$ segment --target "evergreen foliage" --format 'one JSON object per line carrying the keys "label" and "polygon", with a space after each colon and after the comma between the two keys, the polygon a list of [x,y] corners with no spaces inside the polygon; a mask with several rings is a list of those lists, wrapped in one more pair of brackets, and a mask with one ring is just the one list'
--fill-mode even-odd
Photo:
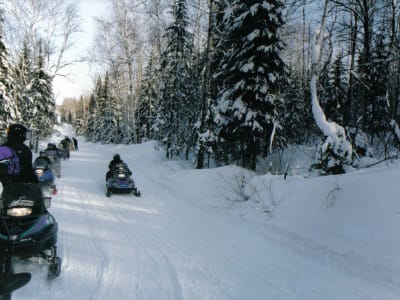
{"label": "evergreen foliage", "polygon": [[96,140],[97,117],[97,103],[96,98],[94,94],[91,94],[89,102],[88,112],[87,119],[87,125],[85,134],[88,138],[91,141],[95,142]]}
{"label": "evergreen foliage", "polygon": [[[213,161],[220,165],[234,163],[254,171],[261,159],[284,147],[285,143],[315,146],[324,139],[317,150],[316,165],[326,174],[345,172],[344,167],[352,162],[351,148],[355,150],[353,157],[377,155],[386,157],[398,148],[400,140],[395,132],[400,122],[400,52],[397,39],[400,15],[393,5],[394,1],[349,2],[344,0],[330,1],[326,17],[324,41],[318,66],[322,66],[315,79],[322,117],[317,122],[312,109],[312,91],[310,81],[312,73],[311,48],[314,17],[309,12],[322,13],[314,8],[319,1],[245,0],[208,0],[208,16],[202,6],[189,5],[189,1],[177,0],[172,4],[170,23],[163,18],[167,1],[151,1],[148,36],[143,39],[135,28],[134,13],[126,14],[125,1],[115,4],[112,22],[101,22],[101,46],[96,50],[105,66],[92,96],[84,99],[88,107],[78,104],[62,113],[93,141],[105,143],[137,143],[154,139],[164,145],[168,156],[193,154],[197,168],[210,167]],[[18,108],[30,113],[32,97],[28,93],[33,73],[31,49],[22,49],[16,70],[18,93],[12,95],[18,99]],[[282,14],[291,14],[297,18],[283,19]],[[142,40],[148,44],[140,48]],[[347,144],[348,137],[353,145]],[[291,46],[286,48],[283,42]]]}
{"label": "evergreen foliage", "polygon": [[[27,91],[26,92],[30,103],[32,103],[32,118],[30,121],[31,129],[36,137],[46,137],[52,133],[52,128],[56,120],[55,111],[55,103],[52,91],[51,79],[50,75],[46,71],[42,51],[40,51],[38,56],[36,65]],[[42,49],[40,45],[38,49]]]}
{"label": "evergreen foliage", "polygon": [[117,105],[115,99],[110,92],[110,87],[109,76],[107,72],[104,79],[103,83],[101,79],[98,80],[97,89],[96,100],[97,104],[96,117],[96,125],[95,136],[94,141],[98,142],[107,143],[118,143],[120,140],[120,134],[118,126],[117,113]]}
{"label": "evergreen foliage", "polygon": [[279,127],[276,106],[281,99],[279,95],[286,76],[285,65],[280,56],[283,45],[279,37],[279,29],[283,24],[282,13],[283,3],[279,1],[262,1],[256,0],[240,1],[232,1],[232,19],[228,24],[227,34],[222,45],[228,49],[219,64],[220,73],[217,78],[221,83],[217,103],[219,134],[219,142],[223,151],[225,163],[237,162],[245,167],[255,170],[258,155],[266,155],[273,141],[275,130]]}
{"label": "evergreen foliage", "polygon": [[[9,61],[9,59],[6,45],[1,35],[0,36],[0,128],[5,129],[11,123],[19,120],[20,116],[17,107],[14,94],[16,85],[14,78],[14,74],[13,69]],[[0,136],[4,141],[5,130],[0,130]]]}
{"label": "evergreen foliage", "polygon": [[159,132],[162,141],[166,148],[167,153],[167,157],[181,154],[184,150],[187,155],[189,150],[193,145],[193,136],[194,124],[197,118],[199,110],[197,85],[195,85],[196,79],[192,67],[193,37],[188,31],[188,18],[186,4],[186,0],[177,0],[172,7],[172,12],[173,22],[166,30],[166,48],[163,52],[161,58],[161,74],[162,84],[160,90],[160,100],[159,107],[157,112],[156,127]]}

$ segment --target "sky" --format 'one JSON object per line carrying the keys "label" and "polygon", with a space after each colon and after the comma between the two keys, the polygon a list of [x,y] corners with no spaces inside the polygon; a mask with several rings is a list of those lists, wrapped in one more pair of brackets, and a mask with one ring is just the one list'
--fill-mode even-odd
{"label": "sky", "polygon": [[[81,26],[82,32],[77,36],[77,40],[73,49],[70,50],[67,57],[72,58],[78,58],[84,55],[88,55],[90,47],[94,38],[96,26],[94,18],[103,16],[106,14],[108,2],[107,0],[80,0],[75,2],[79,10],[79,13],[82,18]],[[78,98],[82,95],[90,93],[92,89],[93,85],[90,69],[88,64],[84,62],[80,63],[76,63],[63,71],[69,76],[65,77],[58,76],[54,80],[53,85],[53,89],[57,104],[61,104],[64,98],[71,97]]]}
{"label": "sky", "polygon": [[[234,166],[200,170],[194,169],[191,161],[166,158],[163,150],[154,142],[133,145],[93,144],[78,136],[80,150],[71,152],[71,159],[62,162],[61,178],[56,180],[58,194],[53,197],[50,211],[58,222],[58,255],[63,259],[61,275],[54,279],[47,279],[47,264],[42,259],[16,260],[16,272],[32,272],[32,282],[13,293],[13,299],[20,300],[66,299],[83,300],[91,299],[114,300],[260,300],[268,299],[283,300],[400,300],[400,240],[397,235],[400,224],[400,210],[398,180],[400,176],[400,160],[388,161],[366,169],[355,170],[348,174],[318,177],[308,173],[309,157],[298,147],[288,156],[297,173],[286,177],[268,174],[259,177],[244,169]],[[114,153],[119,153],[130,168],[141,196],[114,194],[108,198],[105,194],[105,176],[108,164]],[[75,136],[73,128],[68,125],[61,125],[49,141],[57,143],[66,135]],[[239,183],[246,196],[246,200],[238,193]],[[42,141],[40,146],[44,148],[48,141]]]}

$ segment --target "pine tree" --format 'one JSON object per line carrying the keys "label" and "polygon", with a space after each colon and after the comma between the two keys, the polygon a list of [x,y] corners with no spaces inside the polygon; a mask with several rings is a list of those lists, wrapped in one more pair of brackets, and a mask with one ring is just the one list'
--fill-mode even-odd
{"label": "pine tree", "polygon": [[[282,135],[286,138],[288,143],[300,144],[306,141],[308,136],[311,132],[313,127],[310,126],[314,124],[312,117],[311,109],[309,103],[309,93],[305,95],[306,90],[303,86],[301,74],[289,67],[290,80],[285,87],[285,100],[284,105],[282,130],[283,134]],[[303,101],[306,97],[308,101]]]}
{"label": "pine tree", "polygon": [[197,145],[196,143],[197,157],[196,168],[200,169],[204,167],[204,158],[207,153],[207,166],[210,167],[210,159],[214,152],[217,140],[215,131],[216,127],[215,120],[215,105],[213,105],[212,99],[215,99],[216,91],[213,75],[217,70],[213,69],[217,56],[215,45],[217,42],[220,35],[217,34],[217,19],[221,14],[218,9],[224,3],[219,1],[209,0],[209,10],[208,25],[207,40],[204,55],[204,65],[201,74],[202,75],[200,99],[201,103],[201,114],[195,127],[197,136]]}
{"label": "pine tree", "polygon": [[387,99],[388,91],[389,74],[390,64],[389,60],[390,54],[386,39],[385,29],[381,27],[374,40],[374,47],[372,50],[372,57],[370,75],[371,73],[370,86],[371,84],[370,91],[372,97],[372,101],[367,108],[367,130],[371,136],[372,142],[374,136],[379,136],[380,134],[384,134],[390,130],[390,120],[388,103]]}
{"label": "pine tree", "polygon": [[342,62],[342,56],[340,55],[336,57],[333,63],[329,68],[328,79],[324,89],[325,91],[324,96],[321,97],[321,102],[324,106],[324,110],[328,119],[340,124],[343,124],[345,114],[348,113],[345,111],[351,108],[347,107],[345,101],[347,93],[347,83],[346,72]]}
{"label": "pine tree", "polygon": [[110,85],[109,76],[107,72],[104,79],[104,84],[99,78],[97,88],[96,86],[97,92],[97,131],[95,141],[100,141],[103,143],[118,143],[120,140],[120,136],[118,128],[117,113],[117,107],[115,99],[110,92]]}
{"label": "pine tree", "polygon": [[86,128],[85,133],[89,140],[93,142],[95,141],[96,123],[96,115],[97,105],[96,98],[94,94],[91,94],[89,102],[87,120],[87,124]]}
{"label": "pine tree", "polygon": [[279,36],[279,29],[283,24],[282,15],[283,1],[249,0],[245,1],[233,0],[232,5],[232,20],[229,24],[228,33],[223,44],[227,50],[225,55],[220,63],[221,74],[216,78],[221,81],[222,87],[218,96],[218,108],[219,118],[218,123],[220,127],[219,142],[226,158],[235,162],[239,162],[242,166],[255,170],[258,155],[265,154],[271,147],[278,124],[276,105],[277,101],[281,101],[279,96],[281,85],[285,80],[286,76],[285,65],[280,56],[280,51],[284,48]]}
{"label": "pine tree", "polygon": [[34,71],[33,77],[30,83],[29,95],[33,105],[33,116],[31,123],[32,130],[37,138],[46,137],[52,133],[52,128],[56,121],[55,108],[55,103],[52,91],[52,81],[50,76],[47,72],[44,65],[44,61],[41,44],[39,47],[39,52],[36,65]]}
{"label": "pine tree", "polygon": [[[18,111],[14,97],[14,92],[15,86],[13,69],[9,61],[8,52],[5,43],[1,34],[2,30],[0,28],[0,128],[5,129],[11,123],[16,121],[20,119],[20,115]],[[0,138],[4,140],[5,136],[5,130],[0,130]]]}
{"label": "pine tree", "polygon": [[156,120],[156,127],[160,133],[162,141],[166,147],[168,157],[181,154],[184,149],[187,157],[190,148],[193,144],[193,127],[197,117],[199,109],[198,100],[197,81],[193,73],[191,66],[193,43],[192,35],[188,31],[188,14],[185,0],[177,0],[172,8],[173,22],[166,30],[166,40],[167,45],[165,50],[162,54],[161,63],[161,92],[160,103]]}
{"label": "pine tree", "polygon": [[155,137],[153,130],[153,126],[156,116],[156,112],[155,107],[158,102],[157,91],[157,87],[159,79],[157,68],[154,62],[153,57],[150,57],[149,63],[144,72],[140,94],[139,99],[139,123],[141,124],[140,133],[140,140],[145,141],[151,139]]}
{"label": "pine tree", "polygon": [[32,80],[34,72],[34,64],[32,60],[32,54],[28,46],[27,38],[25,38],[23,44],[21,52],[19,56],[15,72],[16,76],[16,90],[17,94],[16,98],[18,109],[22,114],[22,118],[24,123],[28,123],[32,120],[34,107],[29,91],[31,88],[30,84]]}
{"label": "pine tree", "polygon": [[75,115],[74,126],[78,135],[80,135],[84,134],[87,127],[86,109],[86,105],[87,101],[81,96],[79,101],[75,104]]}

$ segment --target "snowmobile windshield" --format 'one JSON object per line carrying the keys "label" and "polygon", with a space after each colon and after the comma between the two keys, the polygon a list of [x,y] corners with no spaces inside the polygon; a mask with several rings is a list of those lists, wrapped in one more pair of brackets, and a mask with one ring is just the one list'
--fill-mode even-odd
{"label": "snowmobile windshield", "polygon": [[49,168],[49,164],[47,160],[48,159],[41,158],[37,158],[34,163],[34,168],[48,169]]}
{"label": "snowmobile windshield", "polygon": [[[40,189],[37,185],[33,184],[25,183],[16,183],[9,186],[5,189],[3,194],[4,202],[4,206],[7,210],[19,208],[27,208],[31,210],[30,212],[40,211],[42,204],[42,193]],[[15,213],[21,213],[21,209],[20,211]]]}
{"label": "snowmobile windshield", "polygon": [[117,164],[115,166],[115,170],[118,172],[127,172],[128,174],[129,170],[129,169],[126,164],[122,163]]}

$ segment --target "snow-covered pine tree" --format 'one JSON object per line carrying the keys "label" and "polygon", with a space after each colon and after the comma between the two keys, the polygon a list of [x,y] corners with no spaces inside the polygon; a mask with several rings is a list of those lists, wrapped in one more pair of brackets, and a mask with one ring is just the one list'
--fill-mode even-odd
{"label": "snow-covered pine tree", "polygon": [[11,123],[17,121],[20,119],[19,111],[18,111],[14,97],[15,82],[14,81],[15,76],[11,65],[9,61],[8,53],[7,48],[3,39],[1,24],[0,25],[0,139],[4,140],[5,136],[5,129]]}
{"label": "snow-covered pine tree", "polygon": [[110,92],[110,85],[108,72],[107,72],[104,79],[104,83],[101,85],[101,80],[97,91],[98,117],[98,132],[99,140],[103,143],[118,143],[120,138],[118,129],[117,114],[116,110],[117,106],[114,98]]}
{"label": "snow-covered pine tree", "polygon": [[74,126],[78,135],[80,135],[84,134],[85,130],[86,127],[87,129],[87,120],[86,115],[87,99],[85,99],[81,96],[79,101],[75,102],[75,108],[74,106],[75,111],[75,115]]}
{"label": "snow-covered pine tree", "polygon": [[190,148],[193,144],[193,127],[198,115],[199,108],[197,92],[197,80],[192,71],[191,60],[192,62],[193,39],[192,35],[188,30],[188,14],[185,0],[177,0],[172,7],[172,14],[173,20],[166,30],[166,48],[163,52],[161,58],[161,95],[155,127],[160,131],[162,143],[166,146],[167,157],[181,154],[184,150],[187,155]]}
{"label": "snow-covered pine tree", "polygon": [[91,94],[89,102],[88,113],[87,120],[87,124],[85,132],[85,136],[87,136],[90,141],[95,142],[96,140],[97,120],[97,103],[96,98],[94,94]]}
{"label": "snow-covered pine tree", "polygon": [[155,107],[158,102],[157,89],[159,78],[156,64],[154,60],[154,55],[151,55],[148,64],[145,69],[143,76],[142,85],[140,90],[139,101],[139,124],[141,125],[140,132],[140,140],[144,141],[155,138],[155,136],[152,130],[156,115]]}
{"label": "snow-covered pine tree", "polygon": [[282,135],[284,136],[288,143],[300,144],[304,142],[310,134],[312,130],[312,115],[309,103],[309,98],[307,95],[307,102],[304,101],[305,95],[305,88],[303,87],[302,74],[289,66],[289,76],[290,80],[285,87],[285,97],[282,128]]}
{"label": "snow-covered pine tree", "polygon": [[368,120],[366,129],[371,136],[371,144],[376,136],[381,137],[385,136],[390,130],[390,119],[388,103],[388,90],[390,63],[389,61],[390,55],[388,44],[387,35],[384,27],[381,27],[374,37],[372,53],[372,58],[370,72],[370,91],[373,97],[372,101],[367,108],[367,116]]}
{"label": "snow-covered pine tree", "polygon": [[328,119],[334,121],[338,123],[343,124],[344,118],[345,113],[346,115],[346,110],[350,109],[345,103],[347,91],[347,80],[348,82],[346,71],[342,62],[342,55],[338,55],[333,62],[333,64],[329,66],[328,80],[324,88],[325,92],[323,97],[323,101],[324,110]]}
{"label": "snow-covered pine tree", "polygon": [[55,102],[52,90],[52,80],[50,76],[47,72],[44,65],[44,60],[41,43],[38,47],[39,51],[37,60],[29,87],[28,94],[32,101],[33,107],[33,117],[30,122],[33,133],[37,138],[46,137],[52,133],[52,128],[56,121],[55,106]]}
{"label": "snow-covered pine tree", "polygon": [[226,10],[227,14],[232,14],[232,18],[228,15],[225,20],[233,19],[228,24],[228,31],[223,42],[219,45],[227,50],[219,65],[221,72],[216,79],[223,83],[219,93],[217,110],[219,114],[218,124],[220,128],[219,137],[219,143],[226,157],[231,161],[236,162],[247,168],[255,170],[258,156],[271,150],[275,132],[279,126],[277,117],[276,102],[281,100],[279,95],[282,84],[286,78],[286,67],[280,56],[280,52],[283,48],[279,32],[280,27],[284,24],[282,17],[283,2],[279,0],[248,0],[244,1],[234,0],[230,9]]}
{"label": "snow-covered pine tree", "polygon": [[16,67],[15,73],[16,85],[16,91],[17,93],[16,98],[18,110],[21,112],[22,121],[27,125],[33,117],[33,107],[32,99],[29,95],[30,84],[32,79],[34,67],[34,63],[32,61],[32,54],[28,45],[27,38],[25,38],[23,44],[18,60]]}

